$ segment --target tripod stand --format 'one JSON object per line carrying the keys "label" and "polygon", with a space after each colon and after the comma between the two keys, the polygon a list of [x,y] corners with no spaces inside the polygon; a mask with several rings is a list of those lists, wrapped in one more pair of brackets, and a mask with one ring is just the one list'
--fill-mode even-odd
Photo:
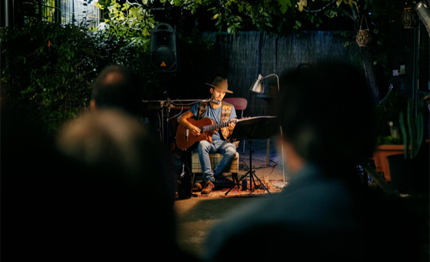
{"label": "tripod stand", "polygon": [[[250,169],[240,180],[236,181],[234,186],[228,190],[225,194],[226,196],[234,187],[239,186],[239,182],[246,178],[249,174],[250,178],[249,187],[252,193],[257,187],[257,183],[256,185],[255,178],[259,181],[260,185],[270,194],[271,194],[267,187],[262,182],[255,173],[255,170],[253,170],[252,161],[252,139],[266,139],[273,135],[277,129],[278,126],[276,117],[270,116],[260,116],[256,117],[241,119],[238,121],[231,137],[231,139],[236,140],[243,140],[245,139],[249,141],[250,149]],[[254,185],[254,189],[252,188],[252,184]]]}
{"label": "tripod stand", "polygon": [[[260,184],[269,194],[271,194],[267,187],[264,184],[258,177],[255,173],[255,170],[253,170],[252,161],[252,151],[253,153],[252,146],[252,140],[249,140],[250,154],[250,170],[236,182],[235,181],[235,185],[226,192],[225,195],[227,195],[235,186],[239,186],[240,181],[241,181],[247,177],[248,174],[250,176],[249,183],[249,187],[252,193],[256,188],[257,190],[257,185],[255,181],[255,177],[259,182]],[[254,187],[252,187],[252,184],[254,184]]]}

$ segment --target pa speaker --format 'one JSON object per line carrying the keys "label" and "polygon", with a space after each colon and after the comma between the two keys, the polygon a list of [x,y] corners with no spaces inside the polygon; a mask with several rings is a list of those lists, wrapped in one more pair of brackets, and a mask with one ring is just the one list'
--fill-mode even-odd
{"label": "pa speaker", "polygon": [[150,39],[151,55],[151,67],[154,72],[175,72],[177,69],[177,64],[176,41],[176,34],[173,28],[168,24],[161,23],[155,26],[151,33]]}

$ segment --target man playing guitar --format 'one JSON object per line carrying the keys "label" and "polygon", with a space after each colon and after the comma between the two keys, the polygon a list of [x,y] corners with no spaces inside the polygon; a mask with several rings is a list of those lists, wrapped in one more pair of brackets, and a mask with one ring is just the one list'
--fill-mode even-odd
{"label": "man playing guitar", "polygon": [[[226,123],[218,130],[204,134],[207,139],[199,140],[197,149],[202,170],[204,183],[203,184],[202,194],[209,194],[214,187],[215,176],[220,175],[231,163],[236,154],[236,146],[229,141],[229,137],[233,132],[237,118],[236,112],[233,105],[222,101],[226,93],[234,93],[228,89],[227,79],[216,77],[212,83],[207,85],[211,86],[210,90],[211,96],[211,102],[200,102],[195,104],[188,110],[178,117],[178,122],[185,130],[186,137],[197,137],[202,135],[205,130],[200,127],[195,125],[200,119],[208,118],[212,120],[212,124]],[[221,153],[223,157],[221,161],[213,171],[211,168],[209,153]]]}

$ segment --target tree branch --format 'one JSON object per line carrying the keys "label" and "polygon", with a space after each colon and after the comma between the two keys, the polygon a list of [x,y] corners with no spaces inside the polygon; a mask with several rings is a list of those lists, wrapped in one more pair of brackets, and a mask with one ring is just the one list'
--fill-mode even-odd
{"label": "tree branch", "polygon": [[340,8],[341,11],[354,22],[354,27],[357,29],[359,25],[359,16],[357,8],[353,5],[348,5],[348,7],[345,5],[341,5]]}

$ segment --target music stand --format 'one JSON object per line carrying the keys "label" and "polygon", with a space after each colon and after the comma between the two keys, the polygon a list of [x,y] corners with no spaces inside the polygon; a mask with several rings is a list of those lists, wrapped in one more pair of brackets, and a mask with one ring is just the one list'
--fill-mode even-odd
{"label": "music stand", "polygon": [[[239,182],[245,178],[248,174],[250,177],[250,182],[249,187],[251,192],[257,188],[254,177],[255,177],[269,194],[271,194],[267,188],[256,175],[253,169],[252,164],[252,139],[267,139],[271,137],[278,129],[279,125],[276,116],[259,116],[257,117],[243,118],[238,120],[231,136],[232,141],[245,139],[249,141],[250,149],[250,170],[235,183],[236,184],[225,193],[226,196],[234,187],[239,186]],[[254,183],[254,189],[252,189],[252,183]]]}

